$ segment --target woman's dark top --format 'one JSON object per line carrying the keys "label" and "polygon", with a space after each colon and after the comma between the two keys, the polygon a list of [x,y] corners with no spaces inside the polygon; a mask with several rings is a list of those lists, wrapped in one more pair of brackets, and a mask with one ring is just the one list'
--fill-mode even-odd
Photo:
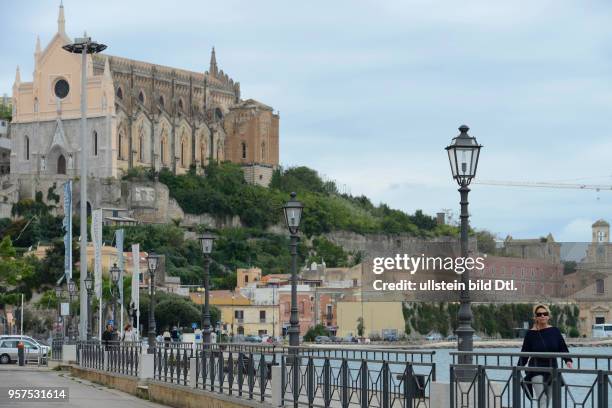
{"label": "woman's dark top", "polygon": [[[521,352],[544,353],[544,352],[565,353],[569,353],[569,350],[559,329],[555,327],[549,327],[541,330],[529,330],[525,336]],[[528,367],[539,367],[558,368],[557,359],[553,358],[520,357],[518,364],[520,366],[524,366],[529,358]],[[533,377],[539,375],[543,375],[545,381],[547,381],[550,375],[548,373],[533,371],[527,371],[525,378],[528,382]],[[569,358],[562,359],[566,362],[573,361]]]}

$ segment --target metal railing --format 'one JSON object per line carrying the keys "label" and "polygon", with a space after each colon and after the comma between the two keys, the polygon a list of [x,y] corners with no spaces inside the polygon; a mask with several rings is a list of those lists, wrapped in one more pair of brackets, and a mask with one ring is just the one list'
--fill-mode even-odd
{"label": "metal railing", "polygon": [[226,345],[213,345],[213,347],[204,346],[197,349],[196,356],[196,388],[249,399],[256,399],[263,402],[271,399],[271,367],[278,364],[276,360],[276,354],[262,348],[259,352],[251,350],[232,351],[233,348],[225,348]]}
{"label": "metal railing", "polygon": [[162,381],[185,385],[190,385],[189,376],[190,364],[190,360],[194,355],[195,346],[193,343],[167,342],[158,342],[155,347],[154,356],[154,379]]}
{"label": "metal railing", "polygon": [[51,350],[51,359],[61,361],[63,356],[63,346],[65,343],[64,339],[60,337],[56,337],[52,339]]}
{"label": "metal railing", "polygon": [[[455,408],[470,406],[478,408],[532,408],[551,406],[555,408],[575,408],[579,407],[606,408],[612,406],[612,355],[594,354],[542,353],[455,352],[450,352],[454,362],[450,365],[450,407]],[[573,360],[573,368],[558,368],[548,362],[569,358]],[[548,367],[531,367],[517,364],[531,358],[536,359],[541,362],[547,362]],[[461,355],[472,357],[472,364],[468,365],[457,364]]]}
{"label": "metal railing", "polygon": [[[398,357],[418,356],[418,352],[412,351],[405,355],[398,351],[398,355],[393,355],[396,361],[376,360],[365,354],[363,358],[334,357],[299,354],[283,355],[281,362],[283,403],[292,403],[295,408],[301,405],[327,407],[347,407],[399,408],[430,407],[431,385],[435,378],[435,363],[426,359],[434,354],[426,351],[414,361]],[[347,350],[337,350],[340,354]]]}
{"label": "metal railing", "polygon": [[127,342],[111,341],[102,343],[98,341],[81,341],[77,343],[77,364],[83,367],[116,373],[131,376],[138,376],[142,351],[142,345],[138,342]]}

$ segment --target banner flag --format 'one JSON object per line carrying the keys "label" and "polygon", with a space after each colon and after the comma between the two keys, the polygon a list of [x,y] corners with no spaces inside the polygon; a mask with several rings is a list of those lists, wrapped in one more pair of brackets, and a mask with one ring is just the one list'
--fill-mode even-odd
{"label": "banner flag", "polygon": [[72,280],[72,180],[68,180],[64,185],[64,212],[63,227],[65,232],[64,237],[65,254],[64,263],[64,268],[66,281]]}

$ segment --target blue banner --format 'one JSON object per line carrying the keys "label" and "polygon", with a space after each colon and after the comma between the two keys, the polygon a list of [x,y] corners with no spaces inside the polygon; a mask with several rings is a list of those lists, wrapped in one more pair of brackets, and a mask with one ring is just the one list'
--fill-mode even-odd
{"label": "blue banner", "polygon": [[118,281],[120,301],[123,306],[123,287],[124,265],[124,256],[123,252],[124,240],[124,229],[120,229],[116,231],[116,239],[117,261],[117,265],[120,270],[119,281]]}
{"label": "blue banner", "polygon": [[63,227],[65,232],[64,237],[65,255],[64,264],[65,276],[67,281],[72,279],[72,180],[68,180],[64,185],[64,212]]}

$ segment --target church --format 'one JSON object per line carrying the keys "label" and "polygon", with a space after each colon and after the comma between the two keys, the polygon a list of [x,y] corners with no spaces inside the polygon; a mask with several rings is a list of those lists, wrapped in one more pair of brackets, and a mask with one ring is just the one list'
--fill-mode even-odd
{"label": "church", "polygon": [[61,47],[72,42],[66,33],[64,7],[60,5],[56,34],[44,49],[37,38],[34,55],[35,66],[31,83],[23,81],[18,67],[13,87],[13,115],[10,131],[12,141],[10,163],[11,177],[20,198],[32,197],[35,191],[44,191],[52,183],[60,184],[66,179],[79,177],[81,163],[87,160],[88,184],[100,180],[120,180],[131,168],[144,167],[158,171],[165,168],[176,174],[183,174],[193,167],[199,172],[210,162],[230,161],[242,165],[248,182],[267,186],[279,161],[279,117],[271,107],[252,99],[241,99],[240,85],[219,68],[213,47],[207,72],[197,72],[153,64],[105,54],[91,54],[87,56],[87,151],[80,148],[81,55],[68,53]]}

